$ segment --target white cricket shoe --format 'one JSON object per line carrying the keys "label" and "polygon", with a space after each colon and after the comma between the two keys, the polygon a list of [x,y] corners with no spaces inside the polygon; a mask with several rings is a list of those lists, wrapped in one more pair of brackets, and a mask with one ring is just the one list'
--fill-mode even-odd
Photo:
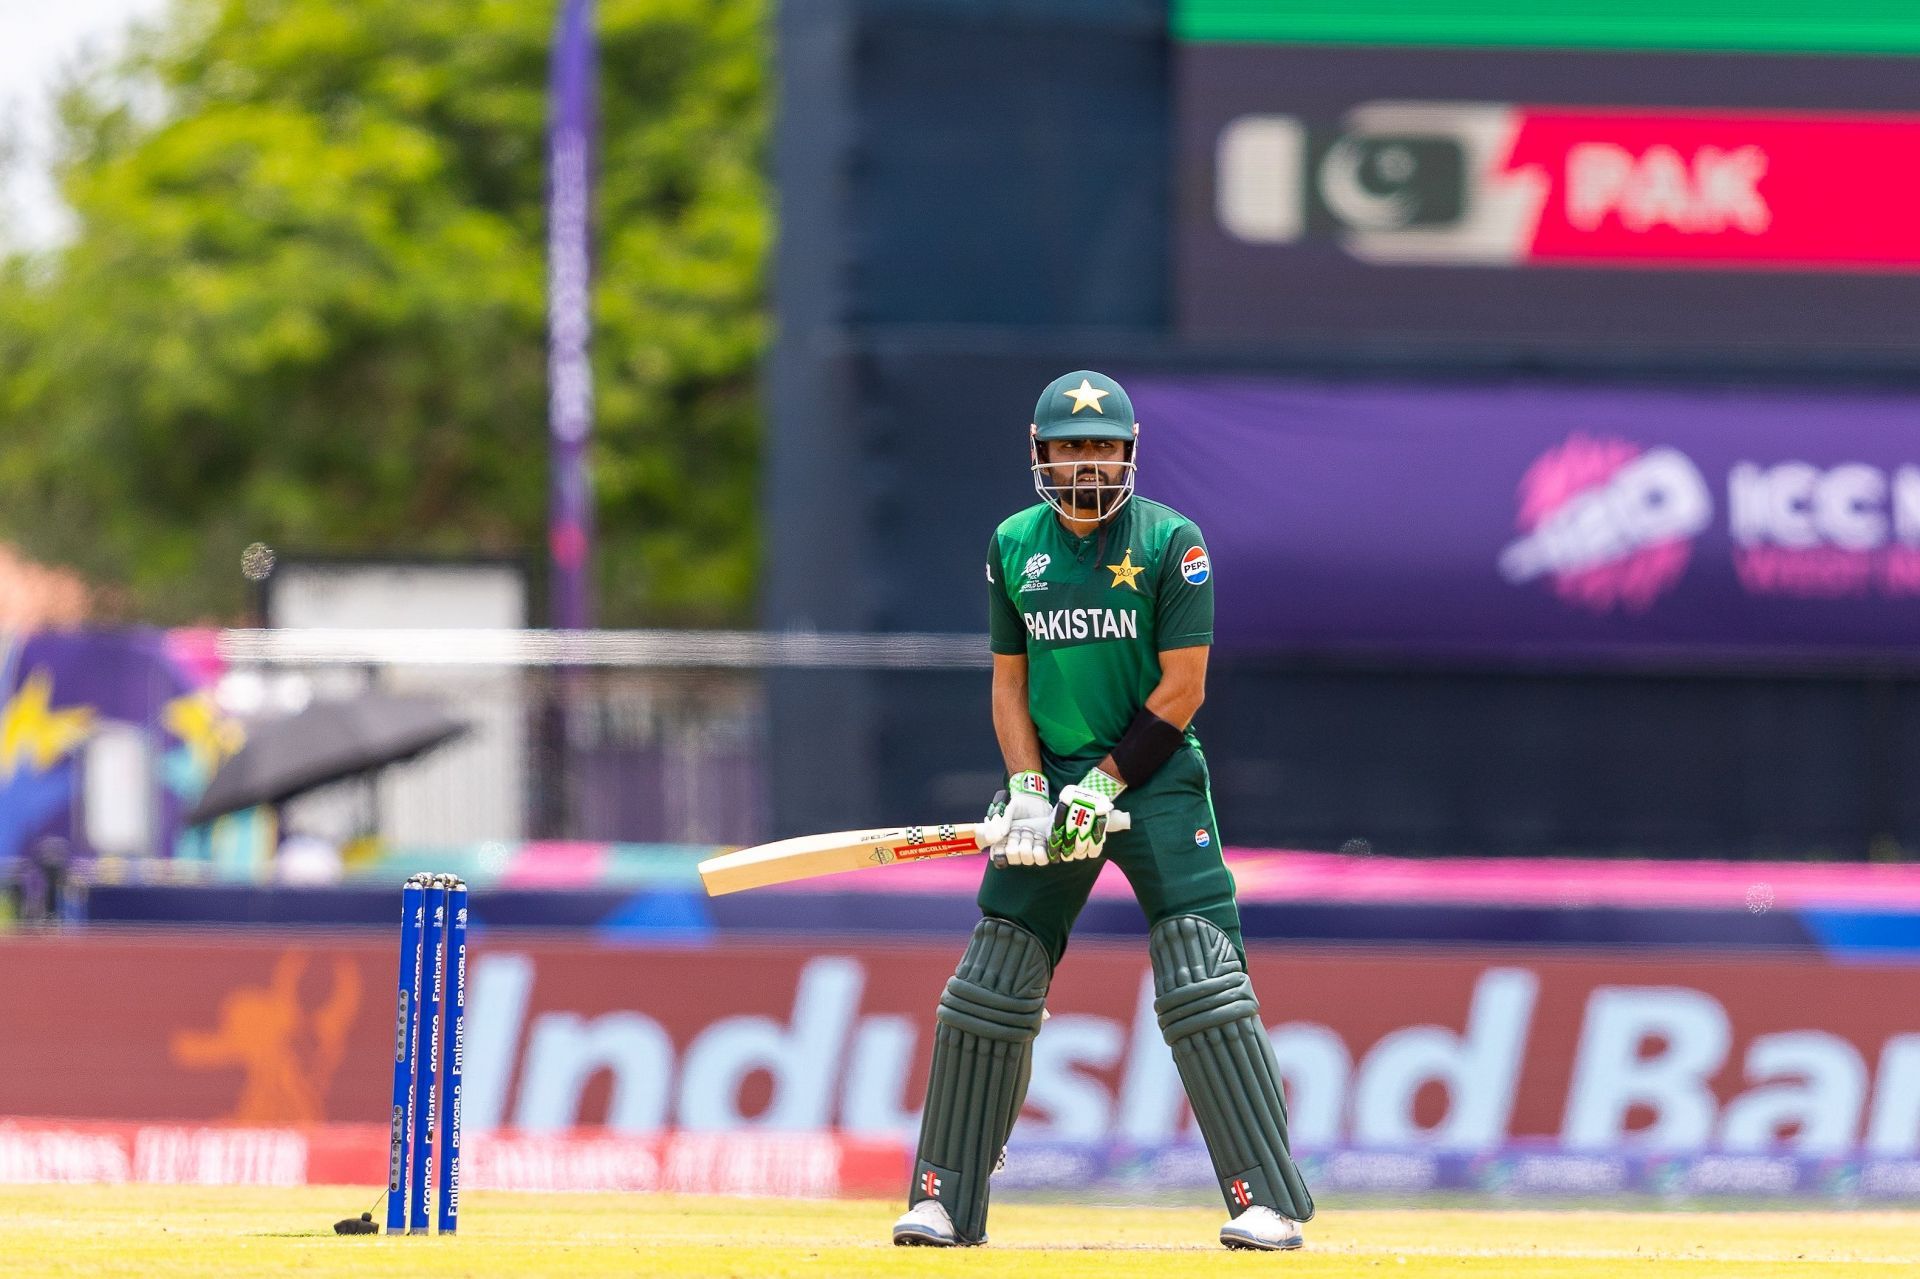
{"label": "white cricket shoe", "polygon": [[1271,1250],[1291,1250],[1303,1247],[1303,1235],[1298,1223],[1265,1206],[1253,1205],[1222,1226],[1219,1237],[1222,1244],[1230,1249]]}
{"label": "white cricket shoe", "polygon": [[950,1247],[957,1246],[959,1242],[948,1212],[938,1200],[929,1198],[918,1202],[897,1220],[893,1228],[893,1243],[900,1246],[921,1246]]}

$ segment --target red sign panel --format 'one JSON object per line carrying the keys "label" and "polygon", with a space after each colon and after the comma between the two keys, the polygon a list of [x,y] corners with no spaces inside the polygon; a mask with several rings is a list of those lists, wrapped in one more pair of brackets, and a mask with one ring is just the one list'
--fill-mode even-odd
{"label": "red sign panel", "polygon": [[1912,212],[1920,201],[1920,116],[1804,115],[1735,111],[1712,113],[1527,106],[1513,109],[1517,137],[1497,179],[1535,183],[1545,196],[1524,259],[1542,263],[1657,263],[1661,265],[1796,270],[1920,270],[1920,229]]}
{"label": "red sign panel", "polygon": [[[1296,1143],[1306,1152],[1350,1147],[1488,1149],[1529,1137],[1570,1148],[1920,1154],[1920,967],[1831,964],[1817,957],[1575,956],[1547,952],[1357,951],[1262,946],[1253,973],[1289,1090]],[[962,946],[845,944],[619,948],[491,935],[471,962],[464,1114],[470,1131],[513,1130],[527,1137],[604,1127],[615,1133],[831,1131],[886,1142],[912,1134],[926,1079],[934,1002]],[[385,939],[214,940],[177,934],[147,940],[19,939],[0,941],[0,1115],[226,1123],[271,1129],[379,1119],[388,1098],[394,958]],[[1036,1053],[1023,1130],[1034,1136],[1153,1143],[1183,1137],[1192,1125],[1172,1061],[1158,1035],[1144,946],[1076,945],[1057,975]],[[246,1156],[268,1161],[293,1157],[269,1141]]]}

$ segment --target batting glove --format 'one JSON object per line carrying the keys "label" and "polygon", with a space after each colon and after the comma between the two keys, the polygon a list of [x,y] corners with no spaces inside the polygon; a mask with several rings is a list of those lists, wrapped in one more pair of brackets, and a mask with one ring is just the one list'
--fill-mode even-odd
{"label": "batting glove", "polygon": [[1071,861],[1098,857],[1103,853],[1108,819],[1114,808],[1113,801],[1125,788],[1125,784],[1094,767],[1078,782],[1063,789],[1053,810],[1047,845],[1050,860]]}
{"label": "batting glove", "polygon": [[1047,845],[1052,818],[1048,784],[1044,776],[1035,770],[1016,774],[1008,780],[1009,797],[1004,814],[1009,826],[1005,838],[989,848],[989,854],[995,866],[1037,866],[1048,862]]}

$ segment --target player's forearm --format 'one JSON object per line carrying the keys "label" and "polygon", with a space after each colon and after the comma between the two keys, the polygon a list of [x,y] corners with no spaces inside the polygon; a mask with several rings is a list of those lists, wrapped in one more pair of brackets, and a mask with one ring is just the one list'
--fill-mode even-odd
{"label": "player's forearm", "polygon": [[1204,645],[1192,645],[1161,651],[1159,655],[1161,674],[1156,686],[1148,698],[1145,709],[1176,729],[1183,731],[1188,727],[1204,701],[1210,648]]}
{"label": "player's forearm", "polygon": [[[1145,709],[1174,729],[1185,731],[1204,701],[1204,678],[1195,679],[1189,671],[1168,671],[1145,703]],[[1100,771],[1116,779],[1122,778],[1122,768],[1109,753],[1097,766]]]}
{"label": "player's forearm", "polygon": [[995,732],[1009,776],[1020,772],[1041,770],[1041,756],[1038,736],[1028,708],[1027,691],[1024,682],[996,679],[993,692],[992,711]]}
{"label": "player's forearm", "polygon": [[1173,726],[1183,730],[1190,724],[1204,701],[1204,685],[1182,680],[1163,679],[1146,701],[1146,709]]}

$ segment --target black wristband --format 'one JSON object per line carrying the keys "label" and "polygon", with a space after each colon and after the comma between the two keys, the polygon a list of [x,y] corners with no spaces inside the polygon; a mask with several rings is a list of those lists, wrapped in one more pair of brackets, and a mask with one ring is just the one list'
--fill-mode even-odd
{"label": "black wristband", "polygon": [[1140,785],[1149,779],[1184,742],[1184,732],[1143,707],[1136,715],[1119,741],[1109,753],[1122,782],[1131,787]]}

